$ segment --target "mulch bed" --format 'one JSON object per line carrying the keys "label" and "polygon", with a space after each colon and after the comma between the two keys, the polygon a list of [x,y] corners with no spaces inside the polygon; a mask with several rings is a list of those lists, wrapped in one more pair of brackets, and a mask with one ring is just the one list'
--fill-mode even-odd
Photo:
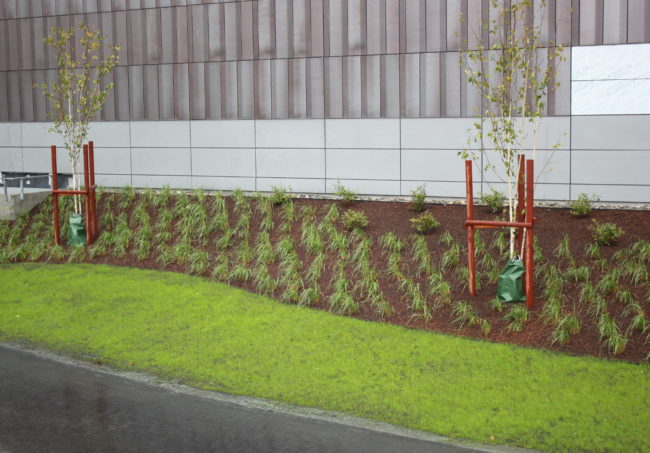
{"label": "mulch bed", "polygon": [[[403,253],[406,273],[412,272],[413,280],[425,286],[425,277],[414,277],[414,265],[409,261],[410,235],[414,234],[409,220],[419,214],[409,209],[408,202],[360,201],[344,204],[339,201],[308,199],[293,199],[298,213],[304,206],[312,206],[318,211],[317,220],[322,219],[331,203],[338,203],[341,213],[348,209],[362,210],[370,222],[365,232],[372,240],[372,264],[380,273],[379,284],[393,311],[389,316],[379,316],[368,304],[361,304],[359,312],[351,315],[364,320],[388,323],[411,328],[435,331],[492,341],[560,351],[571,354],[605,357],[634,362],[645,361],[650,351],[650,337],[648,333],[631,332],[624,351],[614,357],[599,337],[595,316],[584,307],[576,311],[581,324],[579,333],[572,335],[565,345],[552,344],[549,338],[555,327],[540,317],[544,305],[543,288],[536,281],[536,304],[522,332],[510,332],[503,313],[491,309],[488,303],[496,294],[496,284],[484,284],[476,297],[470,297],[465,284],[452,277],[454,268],[447,273],[447,280],[452,286],[452,301],[469,301],[481,319],[486,319],[491,325],[490,333],[486,336],[477,325],[459,328],[453,321],[452,304],[432,311],[432,318],[427,321],[414,314],[405,295],[390,278],[383,273],[387,266],[387,255],[379,244],[378,238],[391,230],[407,244]],[[602,248],[603,257],[609,259],[617,251],[641,239],[650,240],[650,210],[595,209],[587,218],[575,218],[566,208],[535,208],[535,233],[546,259],[562,268],[563,264],[554,256],[553,251],[562,240],[564,235],[568,236],[577,266],[590,265],[593,261],[584,254],[585,247],[592,241],[589,227],[594,219],[600,222],[614,222],[624,230],[625,234],[616,246]],[[466,231],[463,226],[466,210],[465,206],[455,205],[429,204],[426,209],[442,224],[435,232],[426,236],[433,263],[438,264],[446,247],[439,243],[443,232],[448,231],[461,246],[461,260],[459,266],[466,266]],[[89,262],[186,272],[186,266],[174,264],[163,266],[154,257],[139,262],[130,252],[124,259],[117,259],[109,256],[84,259]],[[330,310],[327,299],[332,291],[330,283],[337,254],[329,253],[320,283],[323,296],[318,303],[311,306],[315,309]],[[607,310],[624,334],[630,323],[631,315],[623,315],[624,305],[612,296],[607,305]],[[648,281],[638,286],[626,284],[636,297],[647,316],[650,311],[648,296]],[[580,284],[568,284],[563,291],[566,301],[563,305],[568,311],[579,297]],[[300,218],[294,222],[291,232],[296,244],[296,250],[304,264],[311,260],[300,245]],[[253,247],[260,228],[260,217],[253,206],[250,240]],[[275,207],[274,219],[276,226],[270,239],[275,243],[281,235],[277,227],[282,221],[279,207]],[[485,207],[476,207],[475,218],[496,219]],[[498,230],[481,230],[482,238],[489,247]],[[232,281],[232,285],[255,292],[253,283]],[[231,226],[235,224],[232,199],[226,198],[231,214]],[[218,254],[211,239],[209,249],[211,256]],[[600,275],[592,270],[592,281],[598,281]],[[101,218],[106,204],[100,202],[99,213]],[[111,203],[113,213],[118,214],[116,203]],[[154,224],[157,213],[149,208]],[[277,269],[271,267],[271,274],[276,275]],[[277,290],[274,296],[278,297],[282,290]],[[210,277],[210,268],[204,275]]]}

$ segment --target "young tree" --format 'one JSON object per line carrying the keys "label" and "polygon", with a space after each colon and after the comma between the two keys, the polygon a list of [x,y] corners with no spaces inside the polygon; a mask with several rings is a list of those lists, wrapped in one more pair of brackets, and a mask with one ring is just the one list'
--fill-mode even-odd
{"label": "young tree", "polygon": [[[468,82],[481,94],[480,120],[475,123],[475,128],[469,131],[469,140],[477,144],[481,153],[466,150],[459,154],[466,159],[471,157],[481,165],[484,172],[492,169],[507,185],[508,218],[512,223],[516,217],[516,189],[518,169],[518,155],[531,148],[534,160],[536,148],[536,140],[542,116],[546,111],[546,101],[548,90],[560,85],[555,80],[555,63],[564,60],[563,48],[552,42],[542,43],[542,29],[546,0],[512,0],[508,1],[490,0],[490,8],[496,12],[496,17],[483,23],[481,30],[476,30],[475,45],[461,52],[460,63]],[[510,228],[510,259],[515,258],[515,228]]]}
{"label": "young tree", "polygon": [[[68,153],[72,169],[73,190],[79,190],[80,157],[82,145],[87,138],[90,120],[103,108],[108,92],[114,87],[112,82],[102,87],[102,80],[119,62],[119,45],[103,45],[104,38],[100,32],[81,22],[77,28],[73,27],[68,28],[52,27],[49,36],[42,40],[55,51],[58,69],[57,77],[49,87],[45,82],[41,86],[43,94],[51,103],[52,111],[50,115],[53,125],[49,130],[63,135],[64,143]],[[74,196],[74,208],[76,214],[81,214],[81,203],[79,197]]]}

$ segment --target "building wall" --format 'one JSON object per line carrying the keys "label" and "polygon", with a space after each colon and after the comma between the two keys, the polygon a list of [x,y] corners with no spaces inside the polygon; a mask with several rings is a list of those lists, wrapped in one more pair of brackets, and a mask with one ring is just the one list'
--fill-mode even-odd
{"label": "building wall", "polygon": [[[477,25],[495,16],[487,0],[245,0],[241,1],[155,0],[5,0],[0,3],[0,171],[32,172],[49,170],[48,145],[61,140],[47,133],[48,105],[34,84],[52,80],[55,75],[53,54],[41,41],[51,26],[70,26],[82,20],[101,29],[108,42],[121,43],[120,64],[113,74],[114,89],[90,133],[97,146],[99,183],[114,185],[196,187],[223,189],[267,190],[274,185],[283,185],[300,192],[331,192],[337,181],[363,194],[408,195],[415,186],[425,183],[429,196],[454,197],[464,196],[464,168],[457,152],[467,146],[467,130],[471,128],[481,99],[467,82],[458,62],[460,48],[475,43]],[[544,13],[543,32],[545,42],[565,45],[566,61],[555,61],[560,87],[549,92],[536,155],[540,175],[537,195],[546,199],[571,199],[581,192],[596,193],[604,200],[650,202],[650,183],[640,169],[650,167],[650,70],[650,4],[644,0],[550,0]],[[488,173],[477,180],[485,187],[499,179]]]}

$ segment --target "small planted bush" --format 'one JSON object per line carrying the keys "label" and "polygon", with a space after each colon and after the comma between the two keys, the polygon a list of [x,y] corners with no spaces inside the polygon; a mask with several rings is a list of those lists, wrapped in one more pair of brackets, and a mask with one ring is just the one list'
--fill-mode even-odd
{"label": "small planted bush", "polygon": [[589,229],[592,231],[592,236],[596,244],[606,246],[614,245],[625,232],[617,225],[613,223],[599,223],[595,219]]}
{"label": "small planted bush", "polygon": [[588,216],[591,212],[593,208],[593,203],[599,201],[599,197],[592,195],[592,197],[584,193],[578,195],[577,199],[570,203],[570,213],[575,216],[580,218]]}
{"label": "small planted bush", "polygon": [[349,230],[361,230],[365,229],[368,225],[368,220],[366,216],[362,211],[349,209],[350,210],[345,211],[341,218],[341,220],[345,228]]}
{"label": "small planted bush", "polygon": [[343,201],[349,203],[353,202],[357,200],[357,194],[354,192],[348,189],[339,182],[336,187],[335,195],[339,197]]}
{"label": "small planted bush", "polygon": [[425,207],[426,193],[424,185],[420,185],[415,189],[411,192],[411,201],[410,208],[416,212],[420,212],[424,211]]}
{"label": "small planted bush", "polygon": [[505,197],[503,193],[502,193],[493,189],[491,193],[482,193],[479,199],[480,203],[484,205],[489,209],[491,213],[496,214],[502,211],[503,209]]}
{"label": "small planted bush", "polygon": [[440,224],[432,215],[431,213],[426,212],[417,217],[410,219],[411,224],[415,231],[421,234],[427,234],[435,230]]}

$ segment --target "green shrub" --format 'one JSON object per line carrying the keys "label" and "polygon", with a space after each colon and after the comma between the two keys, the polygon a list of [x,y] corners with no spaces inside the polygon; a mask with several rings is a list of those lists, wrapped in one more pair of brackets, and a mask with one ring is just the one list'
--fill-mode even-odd
{"label": "green shrub", "polygon": [[588,194],[583,193],[578,194],[578,199],[570,203],[570,213],[577,217],[584,217],[588,216],[591,212],[593,207],[593,203],[599,201],[599,197],[592,195],[591,199]]}
{"label": "green shrub", "polygon": [[348,189],[339,182],[336,187],[335,195],[339,197],[342,201],[350,203],[357,200],[357,194],[354,192]]}
{"label": "green shrub", "polygon": [[592,231],[592,236],[596,244],[606,246],[614,245],[625,232],[617,225],[613,223],[598,223],[595,219],[589,229]]}
{"label": "green shrub", "polygon": [[426,193],[424,185],[420,185],[415,189],[411,192],[411,203],[410,208],[415,211],[418,212],[424,211],[425,207]]}
{"label": "green shrub", "polygon": [[341,218],[341,220],[345,228],[349,230],[360,229],[365,229],[368,225],[368,220],[366,216],[362,211],[349,209],[350,210],[345,211]]}
{"label": "green shrub", "polygon": [[287,188],[280,186],[271,186],[272,192],[269,198],[273,205],[282,205],[286,203],[290,200],[290,196],[287,192]]}
{"label": "green shrub", "polygon": [[432,215],[431,213],[427,212],[417,217],[410,219],[411,225],[418,233],[423,234],[427,234],[435,230],[440,224]]}
{"label": "green shrub", "polygon": [[501,212],[503,209],[505,197],[503,193],[493,190],[490,194],[486,193],[482,193],[479,199],[480,203],[488,207],[491,213],[495,214]]}

